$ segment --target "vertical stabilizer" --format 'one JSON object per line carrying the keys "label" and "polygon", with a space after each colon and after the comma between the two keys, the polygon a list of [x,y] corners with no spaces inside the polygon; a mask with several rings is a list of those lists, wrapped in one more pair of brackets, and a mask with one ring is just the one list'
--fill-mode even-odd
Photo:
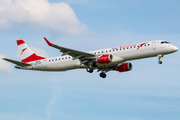
{"label": "vertical stabilizer", "polygon": [[38,56],[34,53],[28,45],[22,40],[17,40],[17,42],[18,48],[20,53],[21,61],[25,63],[36,61],[41,60],[46,58],[39,56]]}

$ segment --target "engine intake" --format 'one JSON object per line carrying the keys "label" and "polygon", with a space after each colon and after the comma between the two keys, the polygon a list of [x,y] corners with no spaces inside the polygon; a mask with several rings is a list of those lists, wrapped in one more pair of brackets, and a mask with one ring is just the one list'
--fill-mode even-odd
{"label": "engine intake", "polygon": [[132,64],[130,63],[124,63],[120,65],[117,67],[117,70],[120,72],[126,72],[132,70]]}
{"label": "engine intake", "polygon": [[112,61],[112,55],[108,54],[107,55],[103,55],[97,58],[96,61],[97,62],[100,64],[108,63]]}

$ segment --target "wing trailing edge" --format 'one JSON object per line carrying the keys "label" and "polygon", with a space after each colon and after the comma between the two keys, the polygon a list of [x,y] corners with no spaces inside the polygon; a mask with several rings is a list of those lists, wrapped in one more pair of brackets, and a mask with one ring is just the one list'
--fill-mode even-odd
{"label": "wing trailing edge", "polygon": [[69,55],[73,57],[73,60],[79,59],[81,62],[82,63],[86,65],[87,66],[92,63],[93,59],[97,58],[96,57],[96,55],[90,53],[84,52],[83,52],[76,50],[71,49],[59,46],[50,42],[44,37],[44,38],[46,42],[49,46],[57,49],[61,51],[60,52],[64,53],[62,55],[62,56],[67,55]]}

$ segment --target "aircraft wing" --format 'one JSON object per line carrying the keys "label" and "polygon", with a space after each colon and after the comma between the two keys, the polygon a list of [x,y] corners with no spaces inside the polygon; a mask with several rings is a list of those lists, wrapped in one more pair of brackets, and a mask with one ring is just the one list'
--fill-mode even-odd
{"label": "aircraft wing", "polygon": [[48,45],[55,48],[61,50],[59,51],[63,53],[62,56],[67,55],[68,55],[72,56],[74,60],[77,59],[78,59],[82,62],[81,63],[86,65],[87,64],[91,63],[94,58],[95,60],[96,56],[96,55],[88,53],[75,50],[59,46],[51,43],[44,37],[44,38]]}
{"label": "aircraft wing", "polygon": [[24,67],[27,66],[31,66],[31,64],[29,64],[17,61],[6,58],[2,58],[2,59],[17,65],[20,66]]}
{"label": "aircraft wing", "polygon": [[98,71],[96,72],[102,71],[106,72],[106,73],[112,70],[116,70],[117,66],[117,65],[109,67],[104,67],[98,68]]}

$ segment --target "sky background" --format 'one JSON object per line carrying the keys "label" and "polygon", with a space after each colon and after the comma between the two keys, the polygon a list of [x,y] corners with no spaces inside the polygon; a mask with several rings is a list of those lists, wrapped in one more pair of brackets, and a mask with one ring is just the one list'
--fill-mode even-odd
{"label": "sky background", "polygon": [[[153,58],[131,61],[133,65],[133,70],[126,73],[113,72],[108,72],[106,79],[102,79],[96,71],[90,75],[86,70],[75,70],[64,72],[45,72],[18,70],[14,68],[13,64],[0,60],[0,120],[153,120],[179,120],[180,116],[180,61],[179,63],[180,56],[178,52],[163,57],[163,65],[158,65],[158,58]],[[22,39],[39,55],[48,57],[52,57],[62,55],[59,51],[48,46],[43,39],[44,36],[53,43],[69,48],[84,51],[89,51],[93,50],[154,40],[166,40],[170,42],[174,45],[180,48],[180,11],[180,0],[0,0],[0,58],[5,57],[21,61],[20,60],[18,49],[15,40]]]}

